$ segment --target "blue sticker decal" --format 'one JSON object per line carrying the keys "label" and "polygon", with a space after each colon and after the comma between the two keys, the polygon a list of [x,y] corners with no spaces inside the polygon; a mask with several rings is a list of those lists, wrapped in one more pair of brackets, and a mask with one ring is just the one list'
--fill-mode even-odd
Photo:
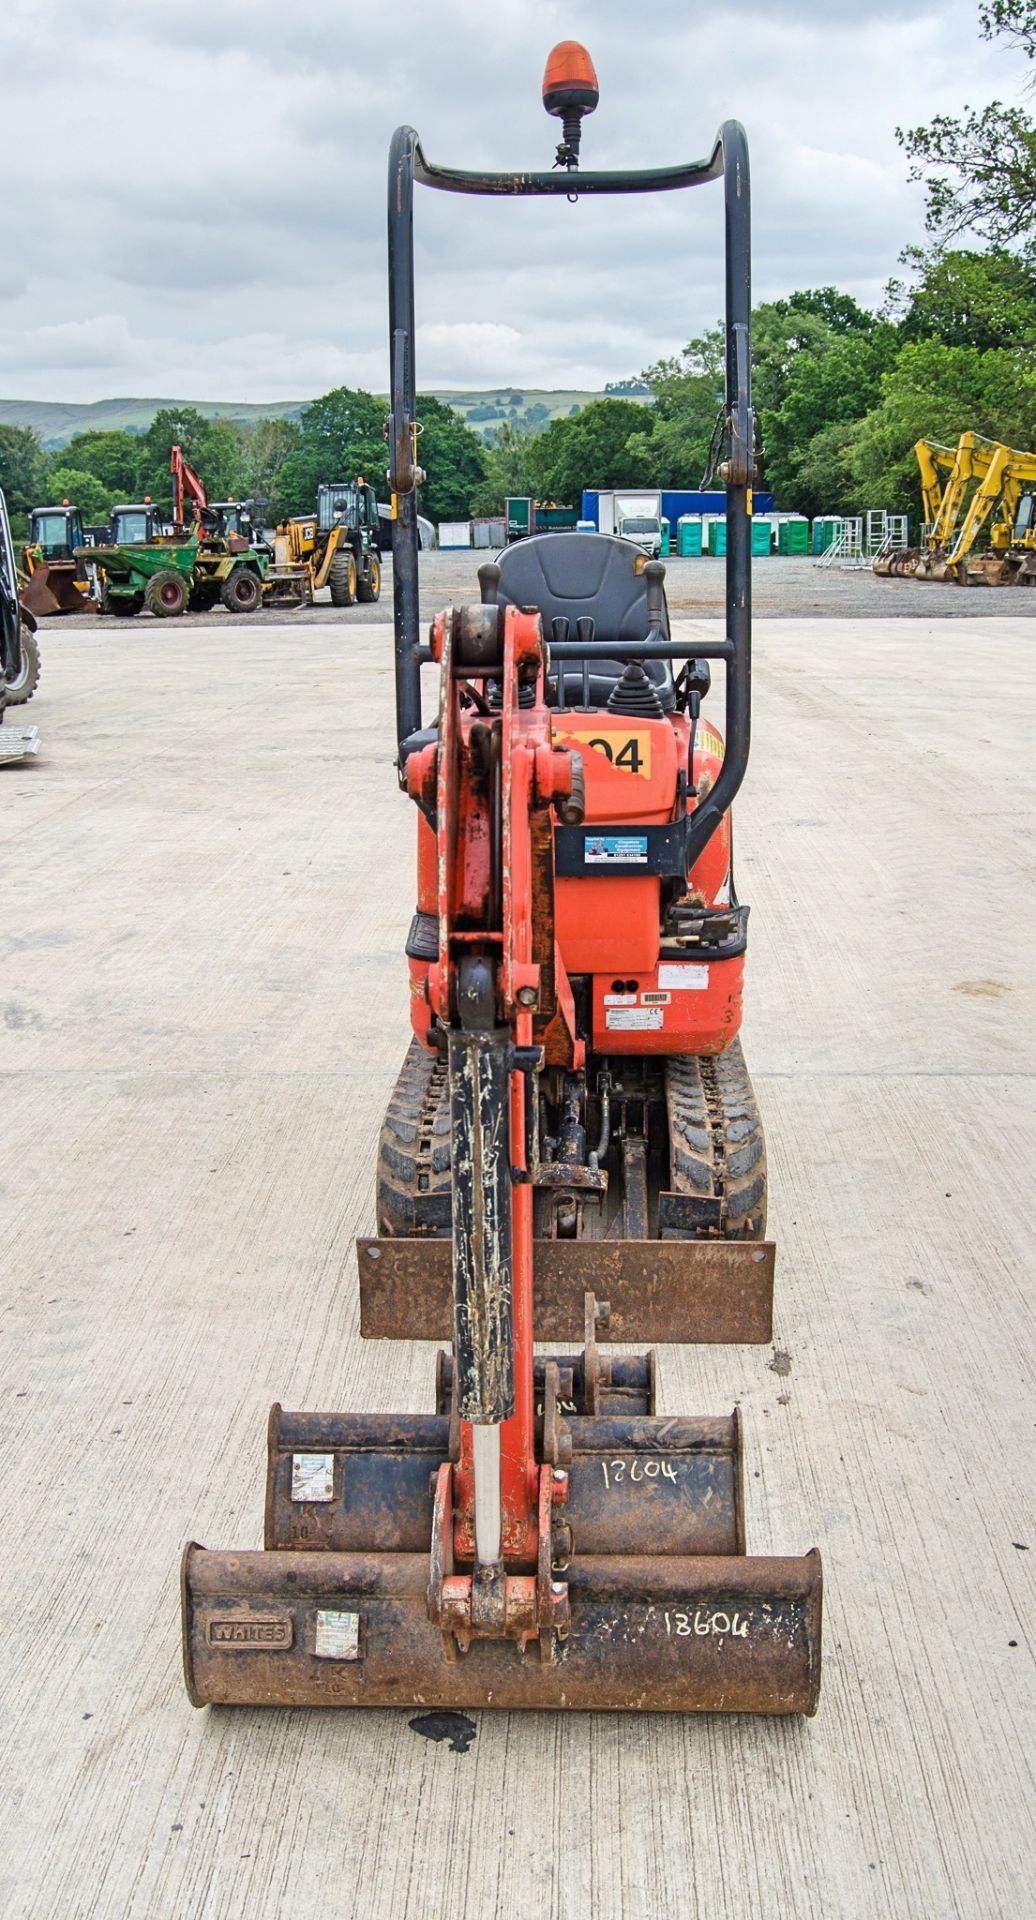
{"label": "blue sticker decal", "polygon": [[609,835],[587,836],[584,845],[585,864],[647,864],[648,850],[648,838],[646,834],[631,835]]}

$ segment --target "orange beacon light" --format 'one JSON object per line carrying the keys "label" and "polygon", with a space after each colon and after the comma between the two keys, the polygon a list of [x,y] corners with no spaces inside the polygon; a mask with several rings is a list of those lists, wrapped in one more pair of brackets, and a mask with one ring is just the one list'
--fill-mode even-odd
{"label": "orange beacon light", "polygon": [[548,113],[562,119],[563,139],[558,147],[556,164],[571,169],[578,165],[582,117],[596,108],[599,100],[598,80],[589,53],[578,41],[562,41],[553,48],[547,58],[542,87],[543,104]]}

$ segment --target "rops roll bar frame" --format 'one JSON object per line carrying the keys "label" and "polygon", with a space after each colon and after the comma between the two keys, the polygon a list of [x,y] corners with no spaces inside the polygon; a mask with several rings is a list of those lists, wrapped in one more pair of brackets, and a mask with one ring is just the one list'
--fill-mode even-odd
{"label": "rops roll bar frame", "polygon": [[[726,746],[720,777],[688,820],[687,865],[692,867],[735,797],[747,767],[750,743],[751,639],[750,495],[753,480],[754,442],[750,365],[750,187],[747,139],[739,122],[725,121],[708,159],[675,167],[642,170],[479,173],[435,166],[426,160],[414,129],[398,128],[389,147],[388,212],[391,411],[389,423],[397,735],[400,746],[421,727],[421,648],[419,626],[417,491],[420,474],[417,445],[413,225],[414,182],[442,191],[485,196],[620,194],[677,190],[723,179],[725,206],[725,394],[728,452],[722,469],[727,499],[726,640],[676,646],[670,642],[606,649],[611,657],[723,658],[726,669]],[[582,650],[572,643],[564,651],[573,658]]]}

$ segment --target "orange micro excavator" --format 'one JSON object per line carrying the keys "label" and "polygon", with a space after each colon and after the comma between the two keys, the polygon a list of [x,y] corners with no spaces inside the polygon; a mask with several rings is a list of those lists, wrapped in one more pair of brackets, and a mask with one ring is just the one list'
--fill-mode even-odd
{"label": "orange micro excavator", "polygon": [[[438,1360],[434,1415],[271,1412],[264,1552],[186,1551],[182,1573],[186,1683],[194,1703],[649,1709],[812,1714],[820,1690],[820,1558],[746,1556],[740,1420],[658,1414],[654,1355],[612,1351],[636,1340],[768,1342],[775,1250],[765,1239],[764,1136],[739,1042],[747,913],[733,890],[729,811],[748,764],[750,713],[750,505],[755,447],[749,372],[749,173],[744,131],[728,121],[705,161],[644,172],[581,172],[581,119],[597,102],[597,81],[585,50],[566,42],[549,57],[544,93],[564,132],[553,172],[480,174],[432,166],[408,127],[391,144],[389,198],[395,660],[400,775],[418,813],[417,908],[407,944],[414,1035],[380,1135],[378,1238],[358,1243],[363,1334],[453,1342]],[[414,183],[454,193],[583,196],[723,184],[726,212],[727,621],[724,639],[673,639],[661,566],[624,540],[587,532],[533,536],[480,569],[481,604],[440,612],[422,645],[418,616],[412,206]],[[713,659],[724,665],[725,739],[702,715]],[[439,668],[438,717],[422,725],[420,672],[427,661]],[[536,1356],[533,1340],[582,1343],[582,1349]]]}

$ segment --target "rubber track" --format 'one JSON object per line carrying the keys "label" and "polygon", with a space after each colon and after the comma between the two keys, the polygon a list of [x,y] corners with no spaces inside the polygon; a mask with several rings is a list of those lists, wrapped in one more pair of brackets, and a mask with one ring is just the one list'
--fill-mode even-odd
{"label": "rubber track", "polygon": [[409,1048],[389,1103],[379,1141],[377,1188],[378,1233],[385,1237],[428,1233],[449,1236],[451,1184],[449,1099],[445,1062],[427,1052],[415,1036]]}
{"label": "rubber track", "polygon": [[672,1191],[700,1197],[719,1197],[721,1228],[725,1238],[763,1239],[766,1216],[766,1153],[762,1124],[739,1039],[735,1039],[721,1056],[669,1056],[665,1062],[665,1078],[670,1140],[670,1175]]}

